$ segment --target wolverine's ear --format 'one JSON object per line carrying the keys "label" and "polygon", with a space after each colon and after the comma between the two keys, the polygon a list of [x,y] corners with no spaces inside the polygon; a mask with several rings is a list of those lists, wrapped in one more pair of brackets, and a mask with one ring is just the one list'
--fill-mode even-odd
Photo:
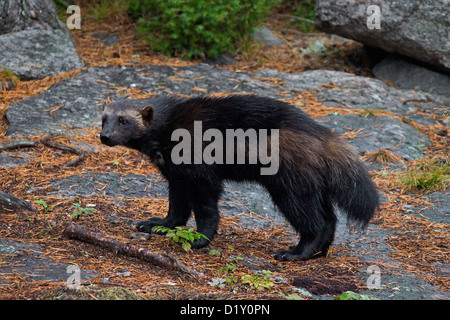
{"label": "wolverine's ear", "polygon": [[103,101],[102,106],[102,111],[104,111],[107,103],[106,101],[107,100]]}
{"label": "wolverine's ear", "polygon": [[140,113],[142,117],[144,124],[149,125],[151,122],[153,118],[153,107],[149,105],[146,105],[141,111],[140,109]]}

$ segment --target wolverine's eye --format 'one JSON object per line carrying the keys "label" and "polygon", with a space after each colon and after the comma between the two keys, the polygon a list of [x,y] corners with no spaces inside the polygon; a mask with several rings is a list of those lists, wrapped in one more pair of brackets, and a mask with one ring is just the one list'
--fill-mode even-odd
{"label": "wolverine's eye", "polygon": [[127,125],[128,124],[128,120],[123,118],[124,117],[119,117],[118,119],[119,123],[123,125]]}

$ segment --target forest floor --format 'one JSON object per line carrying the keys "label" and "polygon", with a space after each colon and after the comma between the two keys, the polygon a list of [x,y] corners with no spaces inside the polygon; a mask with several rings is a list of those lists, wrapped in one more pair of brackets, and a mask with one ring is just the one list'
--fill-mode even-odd
{"label": "forest floor", "polygon": [[[76,159],[77,155],[44,145],[13,151],[16,158],[26,157],[26,164],[12,167],[0,167],[0,189],[33,203],[35,212],[2,212],[0,216],[0,298],[5,299],[221,299],[238,299],[331,298],[347,290],[377,296],[377,290],[367,290],[368,268],[375,264],[380,269],[384,294],[378,297],[388,299],[395,296],[400,287],[398,278],[406,274],[415,280],[410,283],[411,296],[404,294],[403,298],[421,299],[423,290],[433,291],[426,298],[449,298],[450,235],[448,223],[434,222],[420,215],[421,211],[433,206],[426,198],[427,190],[408,190],[396,174],[387,174],[383,166],[370,171],[379,190],[390,199],[383,202],[367,233],[359,235],[355,240],[338,242],[327,257],[303,262],[277,262],[272,252],[293,245],[294,234],[287,227],[281,228],[268,217],[244,207],[236,214],[223,216],[218,234],[209,248],[187,252],[166,237],[153,235],[149,240],[130,239],[130,234],[136,232],[128,221],[144,220],[151,216],[164,217],[168,209],[167,196],[144,197],[127,192],[127,178],[146,176],[158,186],[158,172],[142,154],[123,148],[106,148],[100,144],[98,124],[81,129],[67,128],[64,134],[57,135],[50,141],[90,150],[82,161],[73,166],[64,166],[67,162]],[[0,143],[16,139],[5,135],[8,125],[4,114],[11,104],[43,93],[53,85],[65,79],[73,78],[89,68],[111,66],[115,67],[148,65],[186,67],[198,65],[202,61],[187,61],[155,54],[139,41],[133,23],[117,27],[86,19],[82,31],[72,31],[78,53],[85,65],[83,69],[40,80],[20,81],[13,90],[0,90]],[[371,77],[370,67],[366,65],[362,46],[356,42],[338,40],[321,33],[299,35],[295,32],[280,32],[275,21],[270,27],[286,42],[280,47],[267,47],[254,43],[234,57],[236,63],[219,68],[234,72],[254,72],[258,70],[271,69],[287,73],[298,73],[309,70],[333,70]],[[70,221],[82,225],[93,231],[102,231],[121,243],[131,243],[157,253],[169,254],[182,264],[202,273],[202,277],[155,266],[135,258],[127,257],[97,246],[65,237],[62,232]],[[446,128],[437,125],[417,126],[430,140],[425,158],[412,161],[404,166],[415,169],[428,163],[448,160],[449,149],[447,137],[436,133]],[[91,187],[99,192],[63,198],[55,187],[55,182],[82,176],[87,180],[77,180],[66,187],[67,194],[89,180],[87,174],[96,182]],[[314,92],[295,97],[295,103],[305,104],[305,111],[316,118],[334,111],[314,98]],[[369,247],[380,242],[379,235],[386,246],[384,260],[372,261],[369,251],[361,253],[355,243],[367,243]],[[82,289],[77,291],[67,289],[66,279],[70,275],[65,270],[71,264],[81,268]],[[101,191],[108,191],[110,179],[102,183],[99,177],[105,173],[116,174],[124,179],[118,196],[106,195]],[[299,57],[300,50],[323,38],[329,55],[313,54]],[[156,93],[132,88],[119,87],[110,89],[121,95],[136,98],[150,97]],[[265,220],[263,229],[242,226],[239,219],[243,217]],[[114,35],[118,40],[107,47],[98,36],[99,30],[104,34]],[[276,90],[284,84],[277,79],[262,79]],[[80,209],[95,209],[76,218],[72,215]],[[39,142],[46,134],[26,137]],[[404,214],[407,208],[421,208],[413,214]],[[46,113],[57,112],[58,106],[50,106]],[[205,89],[193,87],[192,93],[200,94]],[[436,191],[446,192],[448,183]],[[152,185],[144,185],[145,193]]]}

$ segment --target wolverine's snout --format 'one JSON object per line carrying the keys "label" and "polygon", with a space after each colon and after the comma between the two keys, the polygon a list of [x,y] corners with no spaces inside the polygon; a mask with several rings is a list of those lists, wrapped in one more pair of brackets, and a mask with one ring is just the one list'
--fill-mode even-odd
{"label": "wolverine's snout", "polygon": [[112,146],[111,139],[109,134],[105,133],[102,132],[100,135],[100,139],[103,144],[110,146]]}

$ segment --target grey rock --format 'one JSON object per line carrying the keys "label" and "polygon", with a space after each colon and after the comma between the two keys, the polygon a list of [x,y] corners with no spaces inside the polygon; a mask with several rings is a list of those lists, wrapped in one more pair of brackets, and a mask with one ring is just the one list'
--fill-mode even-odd
{"label": "grey rock", "polygon": [[5,153],[0,153],[0,167],[11,168],[18,166],[22,166],[27,164],[34,156],[31,155],[25,152],[21,152],[19,153],[13,153],[9,154]]}
{"label": "grey rock", "polygon": [[406,89],[413,89],[440,95],[450,97],[450,75],[441,73],[426,68],[392,55],[389,55],[376,65],[373,67],[373,74],[379,79],[391,81],[396,85]]}
{"label": "grey rock", "polygon": [[[445,291],[439,290],[439,288],[418,277],[417,277],[410,273],[402,271],[401,273],[392,272],[381,267],[380,280],[381,289],[364,290],[357,293],[364,294],[375,297],[382,300],[450,300],[450,293]],[[366,273],[366,280],[369,275],[370,274]]]}
{"label": "grey rock", "polygon": [[[104,94],[103,92],[113,91],[110,87],[117,86],[145,85],[151,88],[155,86],[142,75],[131,68],[126,67],[120,68],[107,67],[103,68],[91,68],[84,71],[75,77],[65,79],[53,85],[42,94],[24,99],[20,102],[11,104],[5,115],[10,124],[7,131],[7,135],[30,135],[49,132],[58,133],[64,130],[63,126],[74,127],[86,127],[100,118],[101,110],[101,102],[108,96],[116,99],[120,96],[113,94]],[[50,115],[46,110],[59,104],[63,106]],[[157,77],[154,81],[160,81]],[[163,73],[162,77],[168,76]]]}
{"label": "grey rock", "polygon": [[[172,68],[163,66],[116,67],[103,67],[87,69],[75,77],[65,79],[53,85],[42,94],[23,99],[21,102],[11,104],[5,114],[9,124],[6,135],[31,135],[49,132],[58,133],[64,131],[64,127],[87,127],[100,119],[101,109],[101,103],[107,96],[116,99],[122,97],[114,93],[113,87],[132,87],[147,91],[171,92],[189,95],[193,93],[200,94],[225,91],[238,92],[256,92],[275,97],[279,97],[270,86],[258,81],[253,80],[248,73],[236,73],[229,71],[223,71],[205,64],[189,67]],[[50,115],[47,111],[50,107],[64,105]],[[206,91],[192,91],[194,87],[201,88]]]}
{"label": "grey rock", "polygon": [[[87,69],[75,77],[62,80],[41,94],[26,98],[19,102],[11,104],[6,113],[6,117],[10,124],[7,131],[8,136],[34,135],[48,132],[59,133],[66,127],[87,127],[99,121],[101,112],[101,102],[107,97],[117,99],[122,97],[114,93],[114,87],[132,87],[149,92],[156,91],[160,94],[170,92],[188,95],[218,92],[255,93],[259,95],[280,98],[282,89],[273,87],[252,77],[271,77],[284,79],[285,91],[288,96],[292,94],[292,90],[316,90],[318,100],[329,106],[349,106],[359,109],[378,109],[391,111],[401,115],[409,116],[412,120],[426,124],[435,124],[431,117],[434,111],[450,104],[450,99],[418,91],[391,88],[379,80],[356,76],[342,72],[318,70],[294,74],[281,73],[273,70],[258,71],[252,74],[223,70],[204,64],[195,66],[174,68],[163,66],[115,67],[101,67]],[[430,117],[415,114],[417,108],[429,113]],[[47,109],[58,105],[64,105],[50,115]],[[338,87],[322,86],[334,82]]]}
{"label": "grey rock", "polygon": [[[190,95],[191,94],[202,94],[218,92],[253,93],[257,93],[261,95],[273,97],[280,97],[272,87],[262,82],[253,79],[251,75],[245,72],[235,72],[219,69],[206,64],[200,64],[195,66],[174,68],[177,73],[175,78],[170,79],[164,85],[173,92]],[[205,91],[194,91],[190,89],[196,87],[201,88]]]}
{"label": "grey rock", "polygon": [[253,40],[256,42],[264,43],[264,44],[272,46],[280,46],[285,42],[279,38],[272,33],[267,27],[263,26],[260,27],[256,28],[255,29],[253,35]]}
{"label": "grey rock", "polygon": [[99,32],[92,35],[92,37],[97,38],[99,39],[101,43],[102,43],[106,46],[111,46],[114,44],[118,43],[119,39],[118,35],[112,34]]}
{"label": "grey rock", "polygon": [[61,30],[26,30],[22,31],[0,35],[0,68],[5,68],[10,70],[22,80],[43,78],[49,76],[54,76],[61,73],[82,68],[84,64],[79,58],[71,39],[66,33]]}
{"label": "grey rock", "polygon": [[376,117],[373,116],[367,117],[356,115],[332,115],[325,117],[319,118],[318,121],[339,133],[344,133],[353,130],[363,129],[355,138],[347,140],[361,153],[372,152],[381,148],[393,151],[406,160],[411,160],[421,158],[426,154],[422,149],[430,144],[428,137],[409,125],[393,118],[384,116]]}
{"label": "grey rock", "polygon": [[52,182],[52,187],[57,191],[52,191],[47,194],[56,195],[61,197],[70,199],[78,196],[87,197],[100,194],[101,195],[112,197],[153,197],[158,198],[167,197],[167,188],[166,184],[155,182],[158,176],[154,175],[143,176],[145,175],[130,174],[122,176],[116,173],[109,172],[107,173],[86,173],[79,175],[72,175],[60,180]]}
{"label": "grey rock", "polygon": [[[450,226],[450,189],[445,192],[433,192],[422,197],[423,198],[433,204],[433,206],[424,208],[422,207],[416,208],[416,213],[426,217],[432,222],[439,223],[444,223]],[[449,232],[450,230],[448,227],[447,229]]]}
{"label": "grey rock", "polygon": [[[425,124],[434,124],[430,117],[415,114],[418,109],[432,116],[436,111],[450,106],[450,99],[440,95],[435,95],[419,91],[402,89],[390,87],[381,80],[358,76],[353,75],[345,72],[322,70],[308,71],[300,73],[292,74],[281,73],[273,70],[262,70],[252,74],[258,77],[270,77],[283,79],[287,90],[301,90],[310,91],[314,90],[316,98],[325,105],[332,107],[351,107],[355,109],[380,110],[390,111],[403,116],[408,116],[413,120]],[[333,84],[336,86],[324,86],[324,84]]]}
{"label": "grey rock", "polygon": [[51,0],[29,0],[25,1],[9,0],[2,0],[0,3],[0,34],[11,33],[26,30],[61,30],[69,34],[67,27],[58,19],[56,4]]}
{"label": "grey rock", "polygon": [[[23,242],[18,242],[0,238],[0,259],[2,259],[2,263],[0,267],[0,274],[13,274],[13,273],[28,277],[33,281],[42,280],[46,280],[54,282],[66,281],[71,274],[66,272],[69,264],[58,262],[45,255],[41,245]],[[85,269],[80,269],[80,275],[81,281],[89,280],[96,275],[93,271]],[[6,277],[1,279],[0,284],[9,283]]]}
{"label": "grey rock", "polygon": [[220,53],[217,58],[206,62],[209,64],[212,65],[224,66],[229,65],[233,65],[235,62],[235,60],[230,56],[224,53]]}
{"label": "grey rock", "polygon": [[52,0],[7,1],[1,1],[0,10],[0,69],[5,68],[10,70],[22,80],[37,79],[52,76],[72,70],[83,68],[83,63],[79,58],[75,49],[75,44],[71,35],[65,24],[59,20],[56,7]]}
{"label": "grey rock", "polygon": [[131,233],[129,236],[130,239],[143,240],[149,240],[151,238],[151,234],[147,233],[139,232],[135,233]]}
{"label": "grey rock", "polygon": [[[380,48],[390,52],[395,52],[439,67],[445,70],[450,70],[450,46],[449,42],[450,36],[450,7],[447,0],[421,0],[399,1],[390,0],[386,1],[352,0],[343,0],[335,1],[317,0],[315,7],[315,24],[317,28],[325,32],[337,34],[344,37],[362,42],[367,45]],[[377,5],[380,9],[380,29],[368,29],[367,20],[374,13],[366,11],[369,5]]]}

